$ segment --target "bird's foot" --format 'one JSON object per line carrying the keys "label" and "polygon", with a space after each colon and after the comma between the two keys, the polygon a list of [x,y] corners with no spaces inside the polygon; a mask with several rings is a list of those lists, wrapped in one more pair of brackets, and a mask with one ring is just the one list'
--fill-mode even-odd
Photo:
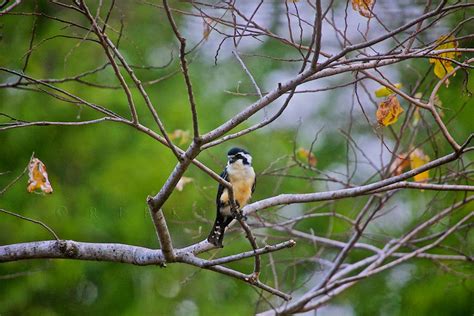
{"label": "bird's foot", "polygon": [[223,248],[224,247],[222,243],[221,232],[218,230],[217,230],[207,238],[208,242],[219,248]]}
{"label": "bird's foot", "polygon": [[241,210],[235,210],[232,214],[232,215],[236,220],[240,220],[247,221],[247,216],[244,215]]}

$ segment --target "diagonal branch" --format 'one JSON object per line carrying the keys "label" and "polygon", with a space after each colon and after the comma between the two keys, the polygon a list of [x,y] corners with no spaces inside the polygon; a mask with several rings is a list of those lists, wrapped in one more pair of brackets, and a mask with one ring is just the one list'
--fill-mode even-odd
{"label": "diagonal branch", "polygon": [[88,18],[94,30],[94,32],[98,37],[106,55],[114,71],[116,76],[120,83],[126,95],[132,117],[132,122],[137,125],[138,119],[137,113],[131,91],[126,82],[115,60],[108,47],[106,38],[105,33],[102,32],[95,19],[90,12],[89,9],[85,3],[84,0],[80,0],[80,5],[84,11],[84,15]]}
{"label": "diagonal branch", "polygon": [[428,163],[418,168],[408,171],[397,176],[392,177],[369,184],[346,189],[322,192],[301,194],[281,194],[277,196],[258,201],[248,205],[247,204],[243,209],[244,216],[260,210],[279,205],[288,204],[314,202],[318,201],[333,200],[370,194],[374,191],[410,178],[418,174],[453,161],[459,158],[460,155],[469,151],[474,150],[474,147],[468,147],[460,152],[455,152],[439,158]]}
{"label": "diagonal branch", "polygon": [[156,230],[161,247],[163,254],[165,258],[166,262],[174,262],[176,258],[175,252],[172,243],[172,241],[163,212],[161,209],[154,209],[151,197],[148,197],[147,202],[148,202],[150,214]]}
{"label": "diagonal branch", "polygon": [[251,257],[258,255],[265,254],[273,252],[286,248],[290,248],[296,245],[296,243],[293,239],[288,241],[284,242],[274,245],[267,245],[262,248],[237,254],[212,260],[210,260],[204,264],[204,267],[216,265],[220,265],[232,262]]}
{"label": "diagonal branch", "polygon": [[76,104],[83,104],[101,113],[118,119],[122,119],[122,117],[110,110],[101,106],[87,101],[63,89],[57,87],[53,85],[31,77],[31,76],[26,75],[14,70],[9,69],[4,67],[0,67],[0,71],[3,71],[24,78],[37,84],[42,85],[67,96],[68,97],[74,100]]}
{"label": "diagonal branch", "polygon": [[267,285],[258,280],[252,279],[252,275],[247,275],[237,271],[218,265],[213,265],[211,266],[207,265],[207,260],[202,259],[189,255],[191,256],[184,256],[179,258],[180,262],[186,263],[202,268],[218,272],[225,275],[230,276],[243,281],[254,286],[280,297],[287,301],[291,299],[291,296]]}
{"label": "diagonal branch", "polygon": [[[123,120],[117,118],[109,117],[104,117],[92,120],[72,122],[50,121],[39,121],[29,122],[19,121],[11,123],[8,123],[8,126],[0,127],[0,131],[12,129],[16,128],[20,128],[34,126],[80,126],[100,123],[106,121],[111,121],[120,122]],[[0,125],[1,126],[4,124],[0,123]]]}
{"label": "diagonal branch", "polygon": [[192,85],[189,74],[188,64],[186,58],[186,40],[180,33],[175,22],[169,7],[167,0],[163,0],[163,5],[167,15],[170,24],[176,37],[180,43],[180,60],[182,71],[185,81],[187,89],[188,97],[191,108],[193,127],[194,137],[197,141],[199,138],[199,131],[197,114],[196,107]]}
{"label": "diagonal branch", "polygon": [[312,71],[317,69],[317,65],[320,55],[321,48],[322,30],[322,25],[323,21],[321,4],[321,0],[316,0],[316,12],[314,25],[315,29],[315,51],[313,57],[311,61],[311,67]]}
{"label": "diagonal branch", "polygon": [[[21,0],[14,0],[14,2],[4,9],[0,11],[0,16],[6,14],[12,10],[21,3]],[[10,1],[5,1],[4,4],[6,4]]]}
{"label": "diagonal branch", "polygon": [[5,210],[0,208],[0,212],[25,220],[39,225],[46,229],[48,232],[52,234],[55,239],[59,241],[59,238],[57,234],[47,225],[41,221],[30,218],[16,213]]}
{"label": "diagonal branch", "polygon": [[258,85],[255,79],[252,74],[243,61],[240,56],[236,48],[232,51],[232,53],[236,58],[247,75],[251,81],[257,93],[260,98],[264,98],[263,97],[261,90]]}

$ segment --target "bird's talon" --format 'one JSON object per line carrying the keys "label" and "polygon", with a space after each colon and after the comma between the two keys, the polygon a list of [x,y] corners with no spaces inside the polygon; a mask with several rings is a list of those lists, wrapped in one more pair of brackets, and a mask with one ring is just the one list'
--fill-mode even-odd
{"label": "bird's talon", "polygon": [[239,210],[240,211],[234,211],[232,215],[233,215],[233,216],[236,220],[240,220],[247,221],[247,216],[242,214],[243,213]]}

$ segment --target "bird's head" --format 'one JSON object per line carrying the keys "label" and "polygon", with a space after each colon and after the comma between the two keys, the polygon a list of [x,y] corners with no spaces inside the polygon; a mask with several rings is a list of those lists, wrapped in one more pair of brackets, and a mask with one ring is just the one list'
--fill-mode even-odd
{"label": "bird's head", "polygon": [[227,152],[228,158],[228,164],[232,164],[241,160],[241,163],[245,165],[251,165],[252,163],[252,157],[249,152],[245,150],[240,148],[235,147],[231,149]]}

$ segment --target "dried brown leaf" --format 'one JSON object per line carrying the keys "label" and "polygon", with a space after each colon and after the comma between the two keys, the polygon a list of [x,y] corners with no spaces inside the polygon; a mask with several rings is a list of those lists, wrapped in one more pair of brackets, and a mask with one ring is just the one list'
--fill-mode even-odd
{"label": "dried brown leaf", "polygon": [[397,122],[398,118],[404,111],[400,104],[396,95],[390,95],[384,102],[380,103],[376,113],[376,116],[378,123],[384,126],[388,126]]}
{"label": "dried brown leaf", "polygon": [[54,191],[53,190],[48,178],[48,174],[47,173],[45,164],[37,158],[32,158],[28,166],[28,170],[29,178],[28,182],[27,191],[31,193],[37,190],[40,190],[45,193],[50,194]]}

